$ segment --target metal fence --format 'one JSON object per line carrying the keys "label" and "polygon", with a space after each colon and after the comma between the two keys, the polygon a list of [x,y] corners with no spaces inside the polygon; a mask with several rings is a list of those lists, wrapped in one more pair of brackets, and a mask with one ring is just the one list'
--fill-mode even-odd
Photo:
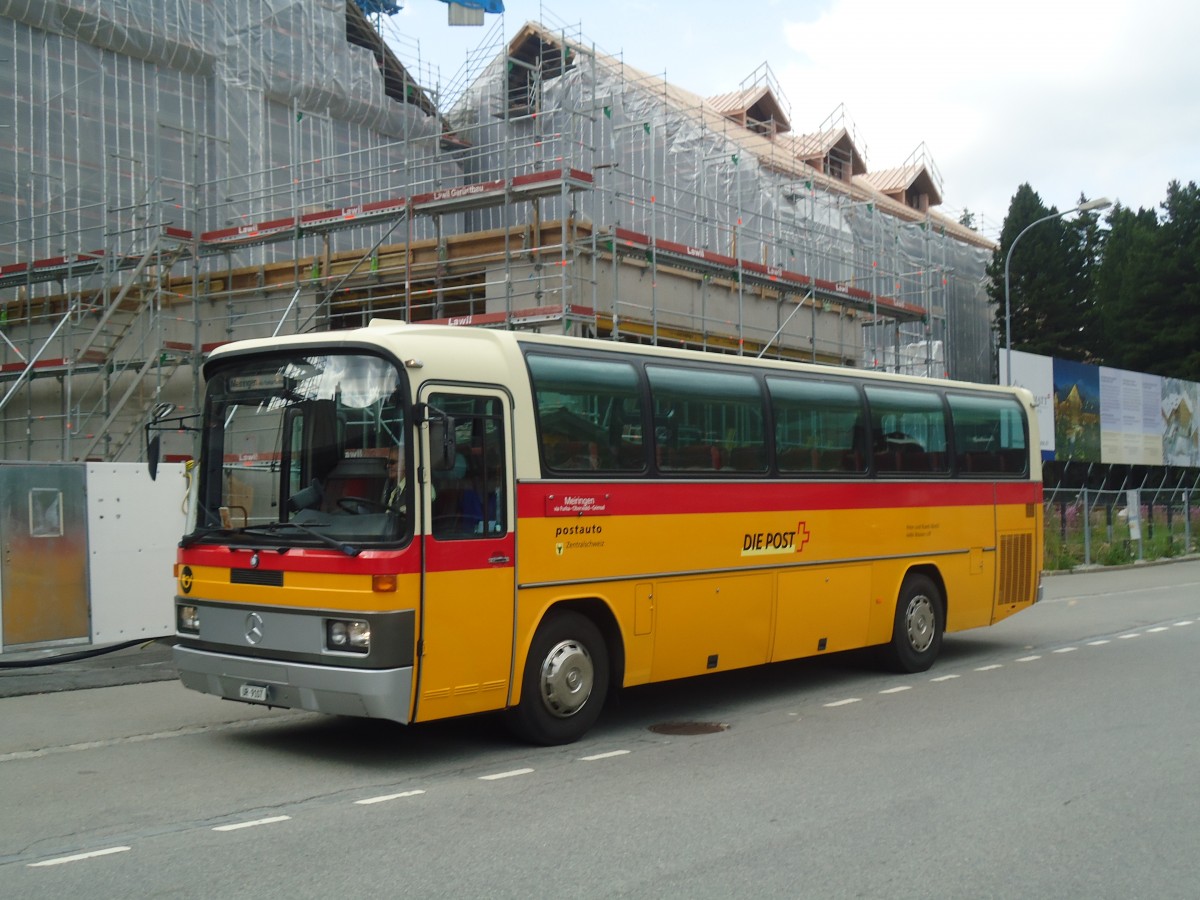
{"label": "metal fence", "polygon": [[1178,556],[1196,551],[1200,524],[1200,492],[1194,485],[1120,490],[1100,490],[1076,487],[1048,489],[1045,495],[1045,569],[1068,569],[1082,565],[1113,565]]}

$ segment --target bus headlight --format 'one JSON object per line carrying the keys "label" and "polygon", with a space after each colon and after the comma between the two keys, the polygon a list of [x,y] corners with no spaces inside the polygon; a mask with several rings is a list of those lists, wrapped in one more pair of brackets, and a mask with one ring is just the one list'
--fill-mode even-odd
{"label": "bus headlight", "polygon": [[177,630],[182,633],[198,635],[200,628],[200,623],[197,606],[192,605],[179,605],[177,608]]}
{"label": "bus headlight", "polygon": [[361,620],[345,620],[331,619],[326,621],[326,649],[343,652],[364,653],[370,652],[370,626],[368,622]]}

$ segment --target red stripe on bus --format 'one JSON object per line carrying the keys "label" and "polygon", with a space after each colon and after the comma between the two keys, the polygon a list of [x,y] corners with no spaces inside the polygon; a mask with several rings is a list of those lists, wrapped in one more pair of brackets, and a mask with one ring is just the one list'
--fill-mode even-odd
{"label": "red stripe on bus", "polygon": [[484,539],[466,539],[442,541],[426,539],[427,566],[428,571],[457,571],[477,569],[512,568],[515,555],[514,535]]}
{"label": "red stripe on bus", "polygon": [[350,557],[334,549],[289,546],[286,553],[278,553],[271,547],[233,549],[227,546],[200,545],[179,549],[177,561],[181,564],[220,568],[250,569],[250,556],[257,551],[259,558],[258,569],[262,571],[285,571],[350,575],[407,574],[420,572],[419,544],[413,543],[407,547],[396,550],[366,550],[356,557]]}
{"label": "red stripe on bus", "polygon": [[1043,501],[1043,485],[1040,481],[1035,483],[1025,482],[998,482],[996,486],[996,503],[1004,504],[1036,503],[1040,505]]}
{"label": "red stripe on bus", "polygon": [[579,482],[561,483],[526,483],[518,486],[519,515],[532,518],[564,514],[549,511],[565,507],[579,510],[581,514],[612,515],[707,514],[715,513],[828,509],[917,508],[956,506],[991,506],[995,502],[1011,504],[1041,502],[1041,483],[943,482],[838,482],[822,483],[776,481],[729,483],[673,483],[653,482],[629,483]]}

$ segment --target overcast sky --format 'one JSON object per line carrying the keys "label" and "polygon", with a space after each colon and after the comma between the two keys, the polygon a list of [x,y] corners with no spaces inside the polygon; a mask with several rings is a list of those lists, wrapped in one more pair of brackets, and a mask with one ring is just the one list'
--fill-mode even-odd
{"label": "overcast sky", "polygon": [[[974,0],[558,0],[507,0],[503,23],[506,40],[528,19],[577,32],[599,49],[704,97],[735,89],[764,61],[770,66],[790,106],[793,132],[813,132],[842,104],[873,171],[900,165],[923,143],[942,177],[945,213],[973,210],[994,237],[1018,185],[1028,180],[1048,206],[1069,209],[1080,195],[1107,196],[1133,208],[1158,206],[1170,180],[1200,181],[1200,4],[1186,0],[1012,0],[985,3]],[[436,65],[443,79],[452,78],[498,17],[489,15],[483,28],[448,26],[446,5],[438,0],[404,0],[405,10],[385,22],[385,33],[406,35],[397,48],[408,58],[417,40],[423,63]]]}

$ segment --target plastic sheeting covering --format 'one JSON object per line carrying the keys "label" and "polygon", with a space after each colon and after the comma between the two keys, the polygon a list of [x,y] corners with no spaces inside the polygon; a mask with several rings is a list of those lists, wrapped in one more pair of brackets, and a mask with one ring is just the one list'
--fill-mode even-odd
{"label": "plastic sheeting covering", "polygon": [[[948,350],[947,359],[930,353],[926,368],[928,375],[991,382],[992,321],[985,288],[990,251],[939,233],[935,222],[906,222],[822,189],[819,184],[769,169],[728,135],[735,123],[715,131],[704,118],[663,100],[660,81],[635,83],[622,66],[587,60],[542,84],[537,116],[505,116],[513,100],[503,56],[483,72],[448,116],[454,127],[473,133],[477,149],[465,162],[469,180],[500,178],[507,171],[524,172],[570,165],[596,174],[595,190],[570,197],[576,217],[839,282],[920,305],[930,311],[929,334],[922,323],[901,324],[873,358],[865,341],[862,365],[885,365],[895,346],[940,341]],[[532,213],[521,206],[485,209],[470,215],[471,230],[527,223]],[[562,216],[561,199],[552,197],[540,210],[543,220]]]}
{"label": "plastic sheeting covering", "polygon": [[[0,201],[13,211],[0,222],[0,264],[105,249],[107,253],[140,253],[164,224],[200,232],[549,169],[574,167],[595,174],[594,189],[542,202],[542,222],[568,215],[602,226],[616,226],[860,287],[930,309],[930,334],[919,324],[905,325],[889,344],[943,341],[953,377],[988,382],[994,341],[984,287],[988,251],[933,232],[928,223],[904,222],[765,166],[729,135],[738,125],[713,123],[665,100],[662,81],[630,78],[628,69],[579,54],[565,73],[522,88],[536,103],[537,116],[514,114],[513,89],[503,48],[448,113],[446,128],[464,140],[456,147],[442,146],[443,122],[389,96],[371,51],[348,43],[344,0],[0,0],[0,92],[13,119],[0,134]],[[443,215],[439,235],[527,224],[534,214],[528,203]],[[233,266],[317,253],[317,238],[235,252]],[[333,251],[369,247],[386,226],[330,235]],[[415,240],[434,236],[433,220],[421,216],[406,226]]]}
{"label": "plastic sheeting covering", "polygon": [[[348,43],[345,0],[230,0],[203,3],[181,0],[0,0],[0,91],[13,115],[0,146],[0,201],[15,212],[0,222],[0,264],[103,250],[109,253],[141,253],[157,228],[169,224],[199,233],[286,214],[290,209],[330,208],[362,196],[403,196],[410,184],[438,177],[456,179],[457,167],[444,168],[430,148],[441,127],[416,107],[387,97],[372,51]],[[425,158],[422,165],[404,166],[406,154]]]}

